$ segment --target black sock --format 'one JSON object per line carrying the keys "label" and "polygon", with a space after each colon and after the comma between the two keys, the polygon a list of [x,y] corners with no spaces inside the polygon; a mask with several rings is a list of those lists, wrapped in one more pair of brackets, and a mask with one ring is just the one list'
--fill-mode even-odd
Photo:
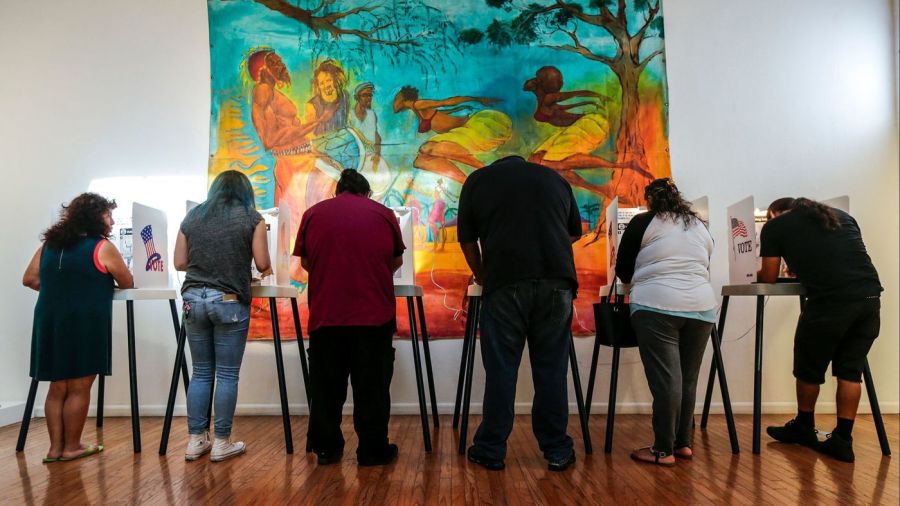
{"label": "black sock", "polygon": [[798,410],[798,413],[795,419],[799,425],[804,427],[815,428],[814,411],[805,412],[807,411]]}
{"label": "black sock", "polygon": [[837,420],[837,426],[832,432],[840,436],[844,439],[850,439],[851,437],[852,429],[854,424],[854,420],[850,419],[840,418],[840,416]]}

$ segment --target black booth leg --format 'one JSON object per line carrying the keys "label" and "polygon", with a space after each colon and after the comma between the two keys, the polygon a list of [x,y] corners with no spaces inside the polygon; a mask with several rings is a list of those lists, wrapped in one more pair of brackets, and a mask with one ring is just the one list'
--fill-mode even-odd
{"label": "black booth leg", "polygon": [[277,309],[277,302],[275,298],[269,298],[269,303],[273,335],[279,393],[281,406],[286,449],[286,453],[293,454],[293,443],[286,388],[286,384],[280,333]]}
{"label": "black booth leg", "polygon": [[422,370],[421,358],[419,354],[419,346],[417,332],[416,316],[413,299],[412,297],[407,297],[407,305],[409,317],[411,340],[411,347],[413,356],[420,415],[422,426],[424,446],[427,453],[431,453],[432,449],[430,428],[429,428],[424,385]]}
{"label": "black booth leg", "polygon": [[[290,298],[292,313],[298,345],[304,386],[304,390],[306,395],[308,410],[310,405],[310,387],[308,363],[300,319],[297,298]],[[308,453],[312,451],[312,447],[308,437],[305,450]]]}
{"label": "black booth leg", "polygon": [[863,371],[865,385],[875,426],[883,456],[890,456],[891,454],[888,437],[884,425],[874,386],[873,380],[870,368],[867,359]]}
{"label": "black booth leg", "polygon": [[755,349],[754,372],[754,393],[752,450],[755,455],[760,453],[761,440],[760,436],[761,426],[761,401],[762,379],[762,367],[763,333],[765,296],[756,296],[756,330]]}
{"label": "black booth leg", "polygon": [[464,389],[464,395],[462,407],[462,417],[460,423],[460,432],[458,449],[458,453],[462,455],[466,452],[471,397],[472,383],[474,372],[474,367],[475,347],[480,309],[480,299],[474,298],[470,300],[470,314],[473,320],[473,324],[470,343],[467,349],[466,364],[466,373]]}
{"label": "black booth leg", "polygon": [[33,378],[31,382],[20,429],[16,447],[16,452],[23,452],[32,416],[36,393],[39,381]]}
{"label": "black booth leg", "polygon": [[[715,382],[716,368],[714,361],[710,368],[709,378],[706,391],[701,421],[701,428],[705,429],[707,426],[713,390]],[[718,324],[718,334],[720,346],[722,337],[724,334],[724,328],[726,320],[729,300],[729,296],[724,296],[722,302]]]}
{"label": "black booth leg", "polygon": [[420,325],[426,372],[428,383],[433,422],[434,427],[439,427],[439,417],[434,383],[432,363],[430,352],[429,339],[426,324],[423,297],[417,295],[416,301],[418,312],[419,325]]}
{"label": "black booth leg", "polygon": [[[177,343],[180,333],[180,323],[176,307],[176,303],[175,299],[170,299],[169,302],[174,330],[174,335]],[[186,360],[182,360],[181,371],[185,394],[186,396],[188,391],[190,378]]]}
{"label": "black booth leg", "polygon": [[184,365],[185,357],[184,351],[186,340],[186,330],[182,324],[178,336],[174,367],[172,373],[163,426],[159,450],[159,455],[165,455],[167,451],[167,447],[169,439],[175,402],[178,386],[180,368]]}
{"label": "black booth leg", "polygon": [[133,300],[126,301],[127,323],[128,351],[129,373],[131,408],[131,419],[132,425],[133,447],[135,453],[141,453],[141,447],[140,420],[137,382],[135,340],[134,317]]}
{"label": "black booth leg", "polygon": [[585,454],[592,454],[592,443],[589,430],[588,419],[582,388],[581,381],[574,340],[570,332],[570,364],[572,371],[572,375],[579,417],[584,442]]}
{"label": "black booth leg", "polygon": [[105,388],[105,375],[99,373],[98,384],[98,393],[96,417],[96,428],[102,428],[104,423],[104,410]]}
{"label": "black booth leg", "polygon": [[461,405],[467,369],[467,365],[468,349],[474,341],[474,329],[477,328],[477,322],[475,322],[473,309],[475,304],[475,298],[470,296],[465,325],[465,331],[462,346],[458,379],[454,408],[452,424],[453,429],[457,429],[459,425]]}
{"label": "black booth leg", "polygon": [[721,340],[717,329],[714,327],[711,334],[711,339],[713,347],[713,368],[718,371],[720,389],[732,451],[735,455],[740,452],[739,443],[737,436],[736,429],[724,367],[724,362],[721,351]]}
{"label": "black booth leg", "polygon": [[592,401],[594,393],[594,388],[599,360],[600,347],[601,345],[599,338],[595,336],[591,362],[589,373],[589,377],[585,401],[585,416],[589,418],[592,405]]}
{"label": "black booth leg", "polygon": [[613,438],[615,411],[617,390],[618,374],[621,349],[618,347],[614,347],[611,368],[609,399],[607,417],[604,453],[611,453],[613,444]]}

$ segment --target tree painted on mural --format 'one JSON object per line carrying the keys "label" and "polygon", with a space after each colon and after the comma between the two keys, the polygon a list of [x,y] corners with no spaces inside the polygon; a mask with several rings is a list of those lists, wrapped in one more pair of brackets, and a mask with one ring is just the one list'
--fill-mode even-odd
{"label": "tree painted on mural", "polygon": [[346,66],[360,70],[383,57],[392,65],[413,64],[418,66],[427,82],[455,66],[455,58],[449,57],[459,53],[458,33],[455,27],[441,11],[422,0],[397,0],[386,5],[382,2],[345,2],[338,0],[254,0],[255,2],[296,21],[309,30],[303,34],[312,40],[313,54],[339,58]]}
{"label": "tree painted on mural", "polygon": [[[633,14],[642,21],[638,25],[630,26],[626,0],[591,0],[586,7],[580,3],[557,0],[553,2],[535,2],[522,5],[513,0],[485,0],[498,14],[487,26],[480,28],[468,28],[460,32],[460,41],[465,44],[487,43],[501,50],[512,45],[536,45],[554,50],[575,53],[589,60],[604,64],[615,74],[621,89],[619,120],[615,142],[616,158],[615,163],[641,171],[649,171],[649,165],[640,128],[640,105],[639,82],[642,73],[653,60],[664,53],[661,42],[654,50],[641,50],[650,38],[663,38],[663,18],[660,12],[661,0],[633,0],[632,5]],[[608,54],[584,41],[588,39],[578,33],[600,28],[611,36],[615,49],[614,54]]]}

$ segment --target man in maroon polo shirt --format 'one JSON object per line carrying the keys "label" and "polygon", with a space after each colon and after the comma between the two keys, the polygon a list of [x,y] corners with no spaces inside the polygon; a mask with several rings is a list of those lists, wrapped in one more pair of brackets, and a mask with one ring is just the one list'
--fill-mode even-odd
{"label": "man in maroon polo shirt", "polygon": [[336,187],[336,196],[310,207],[302,217],[293,255],[300,257],[302,267],[309,273],[310,393],[310,414],[308,438],[320,466],[341,461],[344,444],[340,426],[343,405],[346,400],[348,375],[353,387],[354,427],[359,439],[357,459],[360,466],[385,465],[397,458],[398,446],[388,443],[387,432],[390,413],[390,385],[393,372],[394,351],[391,340],[396,328],[393,274],[401,265],[404,247],[398,221],[392,210],[370,199],[370,186],[365,177],[353,170],[344,170]]}

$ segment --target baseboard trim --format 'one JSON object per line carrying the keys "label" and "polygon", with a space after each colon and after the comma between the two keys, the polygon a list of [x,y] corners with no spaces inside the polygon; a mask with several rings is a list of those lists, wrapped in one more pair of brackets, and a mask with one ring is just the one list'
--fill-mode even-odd
{"label": "baseboard trim", "polygon": [[[276,416],[281,414],[280,404],[241,404],[236,407],[236,416]],[[796,402],[763,402],[762,407],[763,414],[788,414],[796,412]],[[618,403],[616,407],[617,414],[651,414],[652,403],[642,402],[640,403]],[[418,403],[394,403],[391,409],[393,415],[415,415],[419,413]],[[104,416],[130,416],[130,405],[105,405]],[[165,416],[165,405],[145,405],[140,407],[141,416]],[[752,414],[753,402],[739,402],[731,404],[734,414]],[[880,405],[883,414],[900,414],[900,402],[889,402]],[[309,415],[307,404],[289,404],[289,410],[292,415]],[[817,406],[817,413],[830,414],[835,412],[835,403],[819,402]],[[607,413],[607,403],[595,402],[590,409],[592,414],[603,415]],[[531,410],[531,403],[515,403],[515,414],[529,414]],[[454,405],[450,403],[438,403],[438,413],[443,414],[453,414]],[[20,421],[25,404],[21,402],[12,420],[4,425]],[[721,403],[712,403],[710,411],[714,414],[723,414],[724,410]],[[186,416],[185,404],[175,405],[174,416]],[[472,403],[470,413],[479,415],[482,411],[482,403]],[[868,414],[872,411],[867,403],[860,403],[859,414]],[[43,408],[36,407],[34,416],[43,417]],[[352,413],[352,404],[348,403],[344,410],[345,415]],[[91,406],[88,416],[96,416],[96,406]],[[570,405],[570,413],[576,413],[576,405],[573,401]],[[703,404],[698,404],[696,412],[700,413]],[[0,408],[0,416],[4,412]]]}
{"label": "baseboard trim", "polygon": [[25,402],[0,402],[0,427],[2,427],[20,422],[24,412]]}

